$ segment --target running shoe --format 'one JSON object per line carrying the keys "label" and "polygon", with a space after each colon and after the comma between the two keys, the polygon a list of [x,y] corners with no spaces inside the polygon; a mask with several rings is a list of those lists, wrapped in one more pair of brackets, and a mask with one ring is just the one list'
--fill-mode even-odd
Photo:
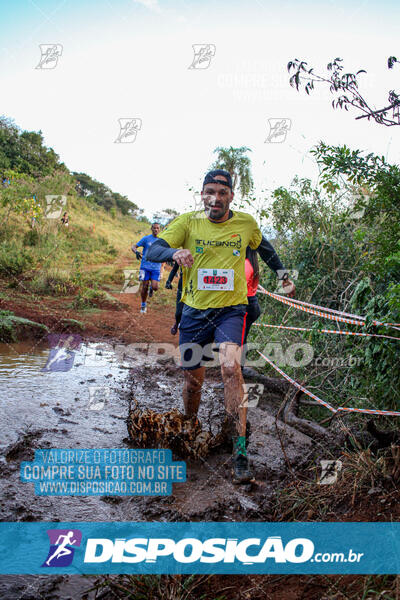
{"label": "running shoe", "polygon": [[[226,441],[227,452],[234,452],[235,445],[235,441],[237,437],[237,432],[236,428],[235,421],[232,416],[227,414],[221,426],[221,431]],[[251,433],[251,426],[249,421],[247,421],[246,426],[246,439],[245,444],[247,449],[249,444],[249,440]]]}
{"label": "running shoe", "polygon": [[249,464],[248,458],[242,454],[233,455],[232,483],[237,484],[243,484],[251,482],[255,480],[254,475],[251,468]]}
{"label": "running shoe", "polygon": [[145,314],[147,312],[147,308],[145,304],[144,305],[142,304],[140,312],[141,314]]}

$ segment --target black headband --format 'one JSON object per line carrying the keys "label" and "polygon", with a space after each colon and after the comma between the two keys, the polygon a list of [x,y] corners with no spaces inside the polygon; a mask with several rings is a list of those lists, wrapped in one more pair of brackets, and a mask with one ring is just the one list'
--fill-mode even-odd
{"label": "black headband", "polygon": [[[219,184],[227,186],[232,190],[232,179],[230,173],[224,170],[220,169],[209,171],[206,175],[203,182],[203,189],[206,184],[211,183]],[[218,176],[222,176],[227,180],[225,181],[214,178]]]}

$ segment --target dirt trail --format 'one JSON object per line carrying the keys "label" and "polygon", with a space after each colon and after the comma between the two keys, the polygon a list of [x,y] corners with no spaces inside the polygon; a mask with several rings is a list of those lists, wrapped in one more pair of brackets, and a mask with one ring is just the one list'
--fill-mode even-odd
{"label": "dirt trail", "polygon": [[[120,303],[119,310],[115,307],[98,310],[78,310],[71,308],[74,296],[60,297],[43,296],[39,298],[31,294],[14,289],[11,295],[4,282],[0,280],[0,309],[12,311],[17,316],[26,318],[46,325],[53,333],[62,332],[67,330],[79,332],[87,340],[116,340],[128,343],[137,342],[168,342],[177,344],[177,337],[170,334],[170,330],[174,322],[174,309],[175,289],[166,298],[170,305],[163,305],[156,296],[148,301],[148,313],[140,315],[140,294],[112,292],[113,297]],[[69,322],[72,318],[84,324],[84,332]],[[166,284],[164,279],[162,285]]]}

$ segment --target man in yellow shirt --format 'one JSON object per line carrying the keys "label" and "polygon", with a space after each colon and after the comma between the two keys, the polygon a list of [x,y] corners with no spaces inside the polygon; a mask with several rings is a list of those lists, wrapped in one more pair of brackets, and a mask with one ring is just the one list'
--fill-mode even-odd
{"label": "man in yellow shirt", "polygon": [[253,479],[246,452],[246,430],[247,408],[244,402],[244,383],[241,371],[241,352],[246,324],[247,288],[244,265],[247,245],[256,250],[261,243],[262,234],[254,218],[246,213],[229,210],[233,195],[231,175],[226,171],[218,169],[208,173],[204,180],[202,194],[204,210],[190,212],[179,216],[166,227],[149,249],[148,259],[155,262],[176,261],[183,269],[182,301],[184,305],[179,329],[180,335],[179,342],[185,379],[183,393],[185,412],[188,418],[196,417],[201,399],[201,390],[205,373],[205,362],[212,357],[205,352],[214,343],[219,349],[222,378],[224,383],[225,408],[235,427],[233,465],[233,482],[245,483]]}

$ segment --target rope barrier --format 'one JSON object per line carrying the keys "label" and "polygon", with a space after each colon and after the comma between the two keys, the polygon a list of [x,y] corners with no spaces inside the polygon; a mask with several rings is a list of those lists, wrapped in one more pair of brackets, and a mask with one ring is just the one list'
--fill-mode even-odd
{"label": "rope barrier", "polygon": [[276,325],[260,323],[253,323],[253,325],[260,327],[266,327],[282,329],[304,331],[314,331],[324,333],[328,333],[344,335],[348,335],[368,337],[376,337],[390,339],[400,341],[400,337],[389,336],[381,334],[370,334],[358,332],[353,332],[338,330],[327,329],[315,330],[311,328],[296,327],[280,325]]}
{"label": "rope barrier", "polygon": [[331,412],[336,413],[341,411],[350,412],[366,413],[367,414],[387,416],[400,416],[400,411],[392,411],[372,409],[361,409],[349,407],[340,407],[336,409],[328,403],[317,396],[308,390],[289,376],[276,365],[272,361],[259,351],[257,350],[258,354],[259,354],[278,372],[288,381],[297,388],[310,397],[326,408],[328,408]]}
{"label": "rope barrier", "polygon": [[[280,295],[269,292],[259,285],[257,290],[277,300],[294,308],[332,320],[364,326],[366,318],[333,309],[329,309],[298,300],[286,298]],[[298,389],[335,414],[339,412],[354,412],[374,415],[393,416],[400,416],[400,411],[393,411],[373,409],[361,409],[350,407],[343,407],[335,408],[308,390],[288,375],[257,349],[258,354],[271,366],[288,381]],[[355,335],[371,337],[380,337],[398,340],[400,339],[395,337],[375,334],[367,334],[337,330],[320,330],[325,333],[333,333],[345,335]],[[261,326],[304,331],[312,331],[312,328],[302,328],[279,325],[255,324]],[[386,323],[378,321],[371,321],[375,325],[380,325],[390,327],[398,328],[400,324]]]}
{"label": "rope barrier", "polygon": [[[294,308],[328,319],[360,326],[366,326],[365,322],[366,318],[364,317],[345,312],[323,307],[295,299],[289,299],[278,294],[273,293],[266,290],[259,284],[258,291]],[[379,325],[388,327],[399,328],[400,324],[396,323],[386,323],[374,320],[372,324],[377,326]]]}

